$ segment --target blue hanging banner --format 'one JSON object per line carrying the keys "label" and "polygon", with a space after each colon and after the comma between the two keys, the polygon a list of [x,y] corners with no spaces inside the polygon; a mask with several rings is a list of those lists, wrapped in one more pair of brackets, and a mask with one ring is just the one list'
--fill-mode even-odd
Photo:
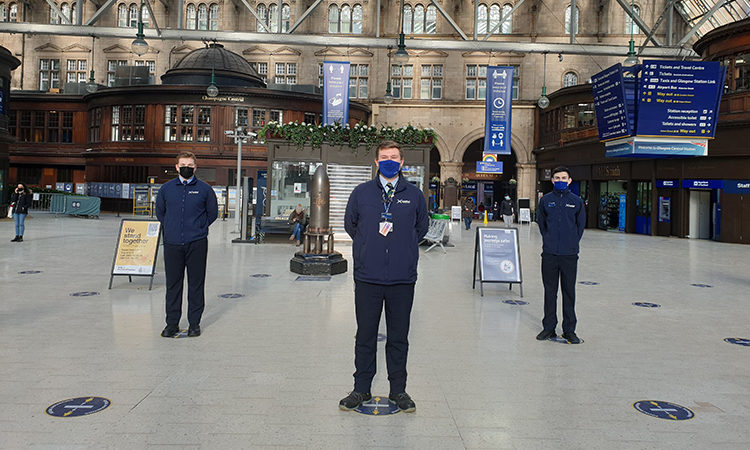
{"label": "blue hanging banner", "polygon": [[511,129],[513,79],[514,67],[506,67],[488,66],[487,71],[487,82],[485,128],[485,136],[483,153],[511,155]]}
{"label": "blue hanging banner", "polygon": [[599,137],[600,142],[630,136],[634,133],[629,120],[629,111],[623,75],[622,65],[618,63],[592,77],[592,85]]}
{"label": "blue hanging banner", "polygon": [[348,123],[349,109],[349,95],[348,97],[349,84],[350,62],[335,62],[325,61],[323,67],[324,76],[323,95],[323,125],[334,125],[337,121],[342,127]]}

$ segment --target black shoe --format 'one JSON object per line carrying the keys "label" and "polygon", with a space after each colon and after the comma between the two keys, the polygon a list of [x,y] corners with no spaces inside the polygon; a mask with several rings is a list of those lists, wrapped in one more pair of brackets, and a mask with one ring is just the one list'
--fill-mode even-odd
{"label": "black shoe", "polygon": [[562,336],[565,339],[571,344],[579,344],[582,342],[580,338],[573,332],[569,332],[567,333],[563,333]]}
{"label": "black shoe", "polygon": [[167,325],[161,333],[161,336],[167,338],[171,338],[173,337],[180,332],[179,326],[177,325]]}
{"label": "black shoe", "polygon": [[546,340],[550,338],[557,337],[557,336],[554,329],[550,330],[544,330],[537,335],[536,339],[539,340]]}
{"label": "black shoe", "polygon": [[398,394],[389,393],[389,401],[397,405],[401,411],[408,413],[415,412],[416,406],[414,402],[409,395],[405,392]]}
{"label": "black shoe", "polygon": [[199,324],[194,324],[196,325],[190,325],[188,331],[188,337],[197,337],[201,335],[201,329]]}
{"label": "black shoe", "polygon": [[14,237],[15,238],[10,241],[12,242],[17,242],[19,239],[21,237],[17,235]]}
{"label": "black shoe", "polygon": [[23,242],[23,236],[18,236],[17,240],[15,241],[18,242]]}
{"label": "black shoe", "polygon": [[352,391],[348,396],[340,400],[339,407],[341,410],[350,411],[356,408],[365,402],[370,401],[372,397],[370,393],[363,393]]}

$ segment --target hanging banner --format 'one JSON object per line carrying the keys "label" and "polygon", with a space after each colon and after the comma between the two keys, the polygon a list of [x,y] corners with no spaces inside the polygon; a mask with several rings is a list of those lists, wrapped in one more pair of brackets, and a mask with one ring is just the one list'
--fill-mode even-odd
{"label": "hanging banner", "polygon": [[485,136],[483,153],[499,154],[508,155],[512,153],[510,144],[513,82],[514,67],[504,67],[488,66],[487,71],[487,82],[485,128]]}
{"label": "hanging banner", "polygon": [[592,85],[599,138],[600,142],[629,136],[633,134],[629,120],[622,66],[618,63],[592,77]]}
{"label": "hanging banner", "polygon": [[325,61],[323,67],[324,76],[323,95],[323,119],[324,125],[333,125],[337,122],[343,126],[348,123],[349,109],[349,95],[348,97],[349,84],[350,62],[335,62]]}

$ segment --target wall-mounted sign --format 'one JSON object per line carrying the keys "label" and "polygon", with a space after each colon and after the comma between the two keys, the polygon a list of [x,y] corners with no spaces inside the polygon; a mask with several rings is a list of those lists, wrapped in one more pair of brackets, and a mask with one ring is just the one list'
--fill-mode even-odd
{"label": "wall-mounted sign", "polygon": [[487,74],[485,124],[485,132],[483,153],[511,155],[511,129],[513,79],[514,67],[507,67],[487,66]]}
{"label": "wall-mounted sign", "polygon": [[723,185],[724,193],[729,194],[750,194],[750,180],[724,180]]}
{"label": "wall-mounted sign", "polygon": [[683,180],[682,185],[683,188],[696,189],[720,189],[724,187],[723,180]]}
{"label": "wall-mounted sign", "polygon": [[476,173],[490,173],[503,174],[503,161],[476,161]]}
{"label": "wall-mounted sign", "polygon": [[678,180],[656,180],[656,187],[659,188],[672,188],[679,187],[679,183]]}

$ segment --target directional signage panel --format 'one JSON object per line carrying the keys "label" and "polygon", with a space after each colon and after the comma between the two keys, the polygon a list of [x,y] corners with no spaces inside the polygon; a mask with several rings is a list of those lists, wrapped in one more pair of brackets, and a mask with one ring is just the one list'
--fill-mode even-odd
{"label": "directional signage panel", "polygon": [[621,64],[618,63],[592,77],[595,111],[600,142],[629,136],[633,134],[628,118],[628,111]]}
{"label": "directional signage panel", "polygon": [[486,111],[485,124],[485,136],[483,153],[490,153],[507,155],[511,154],[510,136],[511,137],[512,90],[514,68],[490,66],[487,71]]}
{"label": "directional signage panel", "polygon": [[726,69],[717,62],[700,62],[647,60],[643,63],[638,95],[638,120],[636,128],[639,136],[657,136],[707,138],[714,138],[718,110]]}
{"label": "directional signage panel", "polygon": [[503,161],[497,161],[493,162],[491,161],[476,161],[476,173],[492,173],[503,174]]}

